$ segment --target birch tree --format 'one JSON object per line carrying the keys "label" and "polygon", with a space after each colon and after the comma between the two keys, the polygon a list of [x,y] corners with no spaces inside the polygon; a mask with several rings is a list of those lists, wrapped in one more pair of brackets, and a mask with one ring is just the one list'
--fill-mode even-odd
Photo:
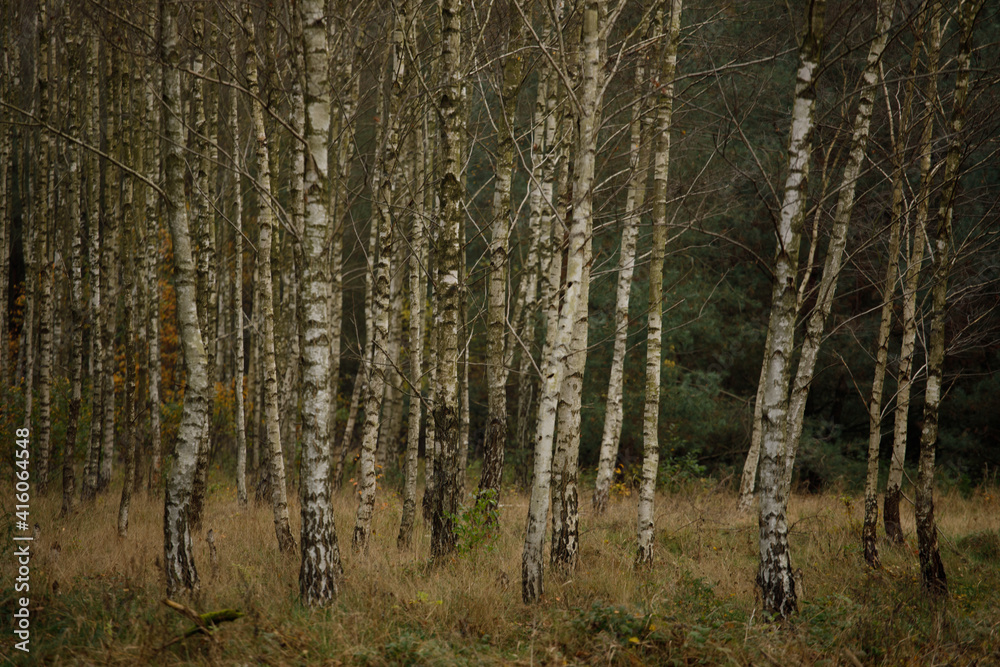
{"label": "birch tree", "polygon": [[459,397],[458,393],[459,311],[461,304],[459,229],[463,212],[462,163],[462,78],[461,65],[463,0],[442,0],[440,7],[441,34],[440,95],[437,103],[440,120],[441,164],[439,233],[436,240],[437,276],[437,305],[440,315],[440,327],[438,331],[438,380],[433,412],[435,427],[435,451],[433,500],[431,514],[431,552],[433,559],[445,556],[455,549],[454,520],[458,510],[459,480]]}
{"label": "birch tree", "polygon": [[[878,515],[877,491],[879,467],[879,454],[882,437],[882,404],[884,383],[887,364],[894,303],[897,285],[902,220],[904,213],[903,191],[905,174],[906,139],[909,129],[918,58],[921,45],[918,37],[912,51],[909,76],[905,83],[905,92],[901,107],[898,133],[893,136],[893,173],[890,208],[890,224],[887,263],[882,286],[882,305],[876,345],[876,360],[869,404],[869,430],[868,463],[865,488],[865,510],[862,537],[862,545],[865,559],[869,566],[876,569],[880,567],[876,538]],[[886,89],[886,101],[888,106],[890,98]],[[890,105],[888,111],[891,119],[892,110]],[[883,89],[887,88],[883,76]]]}
{"label": "birch tree", "polygon": [[304,221],[302,251],[302,325],[305,336],[305,345],[302,350],[303,392],[303,458],[300,484],[301,502],[301,544],[300,595],[306,604],[325,605],[336,596],[340,564],[328,479],[330,462],[329,411],[331,403],[328,292],[330,288],[325,245],[329,236],[329,163],[327,146],[331,113],[329,77],[329,52],[323,0],[304,0],[300,6],[305,57],[305,181],[307,201]]}
{"label": "birch tree", "polygon": [[[956,58],[957,70],[951,118],[949,122],[949,145],[938,203],[937,228],[930,240],[933,244],[932,311],[927,354],[927,375],[918,472],[915,493],[915,510],[919,559],[923,586],[933,596],[948,596],[947,581],[938,546],[937,529],[934,513],[933,485],[945,348],[947,308],[947,290],[951,261],[952,227],[964,145],[964,133],[971,77],[970,66],[973,47],[973,29],[976,17],[983,4],[983,0],[964,0],[959,6],[957,14],[960,30],[959,51]],[[940,6],[935,2],[932,12],[936,15]]]}
{"label": "birch tree", "polygon": [[790,399],[783,480],[786,496],[789,491],[795,458],[802,433],[806,403],[827,319],[832,308],[846,245],[848,227],[854,208],[856,185],[864,163],[874,99],[877,90],[878,64],[887,41],[895,7],[895,0],[879,0],[875,36],[870,44],[866,64],[862,75],[860,97],[852,128],[851,148],[843,174],[822,276],[814,306],[808,320]]}
{"label": "birch tree", "polygon": [[258,271],[259,309],[263,326],[262,356],[264,370],[263,385],[267,451],[273,513],[279,552],[293,552],[296,547],[289,524],[283,453],[281,446],[277,390],[277,371],[275,358],[273,290],[271,272],[271,252],[273,231],[272,192],[268,139],[264,123],[258,76],[256,41],[251,6],[245,5],[243,11],[243,24],[247,39],[246,74],[251,100],[251,117],[257,145],[258,179],[260,203],[258,253]]}
{"label": "birch tree", "polygon": [[757,582],[762,591],[762,601],[766,612],[785,618],[798,609],[788,546],[787,497],[782,481],[785,427],[787,419],[789,366],[793,349],[796,306],[795,278],[797,269],[801,228],[805,212],[808,174],[814,127],[813,113],[821,53],[825,0],[813,0],[808,6],[805,29],[800,43],[796,85],[788,152],[788,173],[784,184],[783,199],[777,231],[778,243],[774,265],[771,312],[769,322],[769,344],[765,352],[766,373],[763,409],[760,470],[759,537],[760,561]]}
{"label": "birch tree", "polygon": [[[386,105],[382,117],[386,119],[376,152],[372,189],[375,213],[372,220],[373,232],[377,237],[377,263],[374,270],[371,300],[371,324],[369,338],[370,353],[365,408],[365,417],[359,473],[359,490],[360,496],[353,536],[353,546],[356,551],[366,550],[370,536],[377,481],[376,462],[382,405],[387,380],[389,323],[392,259],[394,248],[394,233],[391,216],[393,171],[397,167],[399,101],[404,63],[402,51],[402,29],[397,23],[397,12],[394,4],[390,25],[390,49],[388,63],[391,89],[384,97]],[[384,88],[384,71],[379,91]]]}
{"label": "birch tree", "polygon": [[666,212],[674,86],[677,58],[682,0],[672,0],[669,21],[663,24],[666,41],[662,58],[660,77],[661,86],[657,103],[656,148],[654,163],[652,203],[653,233],[649,273],[649,312],[647,316],[647,344],[643,436],[644,452],[638,510],[638,545],[636,559],[636,565],[646,565],[652,563],[653,549],[654,511],[653,507],[659,458],[658,423],[662,366],[662,290],[665,247],[667,241]]}
{"label": "birch tree", "polygon": [[[643,104],[638,102],[634,104],[630,127],[630,141],[629,164],[632,174],[628,185],[619,254],[615,307],[615,335],[613,355],[609,375],[605,416],[594,495],[592,501],[595,513],[603,514],[606,509],[621,437],[623,414],[622,394],[624,382],[624,365],[628,332],[629,302],[633,279],[639,222],[644,203],[649,164],[649,145],[642,140]],[[637,91],[642,91],[645,83],[645,68],[642,61],[636,64],[635,85]]]}
{"label": "birch tree", "polygon": [[932,181],[932,155],[935,118],[939,102],[937,85],[941,37],[938,4],[925,5],[927,20],[925,30],[926,36],[919,39],[925,46],[927,60],[924,96],[924,113],[919,148],[919,188],[916,197],[916,212],[909,224],[909,249],[902,291],[902,328],[893,433],[893,445],[883,507],[883,519],[887,537],[896,544],[904,543],[899,511],[908,429],[909,409],[914,379],[914,357],[917,329],[917,292],[925,248],[924,236],[929,213]]}
{"label": "birch tree", "polygon": [[177,21],[180,1],[166,0],[161,3],[162,38],[164,59],[163,83],[166,189],[166,211],[172,237],[176,290],[184,359],[187,377],[183,412],[169,478],[166,488],[164,523],[164,559],[168,596],[199,589],[199,581],[193,554],[189,517],[189,508],[202,429],[208,414],[208,388],[207,359],[198,319],[196,285],[196,270],[192,254],[186,202],[184,194],[184,162],[181,120],[180,54]]}
{"label": "birch tree", "polygon": [[602,12],[601,0],[586,0],[582,8],[581,46],[582,50],[581,80],[573,102],[580,107],[574,110],[578,123],[574,170],[572,217],[569,222],[564,299],[558,318],[558,331],[548,331],[553,340],[547,355],[537,420],[534,469],[524,549],[522,555],[522,597],[525,603],[536,602],[543,592],[543,541],[549,506],[553,444],[559,392],[566,372],[568,355],[579,309],[587,306],[582,301],[584,264],[586,260],[587,227],[592,211],[592,190],[596,136],[595,120],[600,99],[598,90],[599,18]]}
{"label": "birch tree", "polygon": [[489,254],[490,262],[488,290],[487,347],[488,422],[484,450],[484,459],[478,494],[480,498],[488,497],[494,506],[499,503],[507,430],[507,402],[506,397],[507,361],[505,357],[505,336],[507,309],[507,288],[509,239],[511,228],[511,182],[514,165],[515,134],[514,121],[517,108],[517,94],[522,80],[523,58],[517,52],[522,42],[523,22],[516,18],[516,8],[510,5],[508,13],[509,17],[508,51],[503,60],[500,96],[502,111],[498,128],[498,147]]}
{"label": "birch tree", "polygon": [[[67,516],[75,510],[75,451],[82,400],[83,323],[82,236],[83,232],[81,199],[83,195],[80,162],[80,149],[70,141],[66,147],[69,172],[67,194],[70,249],[70,338],[71,390],[63,451],[62,481],[63,495],[60,516]],[[83,108],[79,78],[71,76],[67,91],[70,106],[68,134],[75,137],[79,130],[79,121]],[[72,38],[67,46],[72,67],[77,66],[81,48],[81,40]]]}

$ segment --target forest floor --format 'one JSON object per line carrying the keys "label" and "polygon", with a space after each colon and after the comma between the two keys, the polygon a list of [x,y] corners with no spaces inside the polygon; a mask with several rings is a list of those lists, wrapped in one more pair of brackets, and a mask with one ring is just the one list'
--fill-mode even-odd
{"label": "forest floor", "polygon": [[[117,538],[117,488],[70,518],[60,520],[58,492],[32,501],[32,519],[41,525],[31,564],[31,655],[12,650],[11,630],[3,630],[0,662],[19,664],[194,664],[329,665],[588,664],[655,665],[688,664],[915,664],[1000,664],[1000,499],[993,488],[937,496],[937,515],[951,598],[934,605],[921,593],[912,512],[904,505],[905,547],[880,546],[884,568],[874,572],[864,566],[860,550],[861,499],[839,494],[793,495],[790,507],[792,559],[798,574],[799,614],[785,625],[766,622],[753,584],[757,566],[756,517],[736,514],[734,494],[695,481],[679,492],[657,495],[655,565],[646,571],[633,568],[636,496],[616,496],[604,517],[592,516],[589,492],[583,493],[580,567],[567,579],[546,568],[544,600],[529,607],[521,602],[520,566],[527,502],[525,493],[504,492],[500,535],[440,563],[429,565],[429,529],[418,520],[413,550],[400,552],[395,545],[402,500],[395,493],[380,490],[371,547],[365,555],[354,554],[349,546],[356,502],[346,489],[336,497],[336,520],[346,573],[337,602],[330,609],[310,610],[298,605],[299,556],[278,554],[269,505],[252,505],[240,511],[231,481],[213,477],[202,531],[195,536],[195,554],[202,590],[186,603],[200,613],[227,608],[238,609],[246,616],[219,626],[211,638],[197,634],[164,647],[193,623],[163,604],[165,584],[161,568],[163,496],[135,495],[128,539]],[[2,628],[9,628],[14,610],[12,542],[8,526],[2,549]],[[205,534],[213,529],[219,558],[213,567]],[[298,497],[290,492],[293,533],[298,536]]]}

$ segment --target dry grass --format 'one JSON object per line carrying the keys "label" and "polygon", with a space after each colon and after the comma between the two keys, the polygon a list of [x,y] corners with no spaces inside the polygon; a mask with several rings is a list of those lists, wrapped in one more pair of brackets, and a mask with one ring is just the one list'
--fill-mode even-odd
{"label": "dry grass", "polygon": [[[794,566],[800,569],[801,614],[783,627],[763,622],[753,582],[756,571],[756,519],[735,515],[733,495],[695,484],[680,493],[658,497],[656,563],[651,570],[634,570],[635,498],[618,499],[605,516],[594,519],[585,493],[580,567],[568,580],[546,571],[546,597],[540,604],[528,608],[520,600],[520,559],[527,500],[511,490],[505,493],[500,532],[493,549],[479,549],[430,566],[428,530],[418,520],[413,551],[400,553],[394,545],[402,502],[392,492],[379,492],[372,546],[366,554],[353,554],[349,543],[356,503],[346,490],[335,502],[346,575],[337,604],[328,610],[304,609],[297,604],[298,557],[277,554],[271,510],[265,505],[238,510],[234,488],[214,478],[203,527],[214,529],[220,565],[213,572],[203,532],[196,537],[195,555],[203,587],[189,604],[200,611],[237,607],[247,617],[220,627],[213,642],[199,635],[159,650],[191,624],[162,605],[162,498],[136,495],[128,539],[116,536],[117,493],[108,493],[70,519],[60,519],[58,496],[33,500],[32,517],[42,526],[31,573],[33,617],[32,661],[54,664],[689,664],[929,664],[933,662],[998,663],[998,566],[993,549],[1000,524],[1000,501],[987,489],[965,498],[953,493],[939,498],[937,514],[953,597],[948,605],[933,606],[921,595],[913,543],[896,550],[883,545],[884,570],[873,573],[864,569],[859,552],[860,501],[835,494],[794,497],[790,509]],[[5,583],[13,570],[9,549],[0,567]],[[4,625],[14,605],[5,584]],[[298,499],[292,499],[293,532],[298,535]],[[7,641],[0,657],[19,660]],[[913,535],[912,516],[903,528]]]}

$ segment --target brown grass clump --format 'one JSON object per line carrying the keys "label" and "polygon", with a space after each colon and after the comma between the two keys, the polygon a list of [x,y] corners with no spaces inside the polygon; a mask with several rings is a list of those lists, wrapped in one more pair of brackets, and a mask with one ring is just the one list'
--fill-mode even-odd
{"label": "brown grass clump", "polygon": [[[329,609],[303,609],[298,603],[298,558],[277,553],[271,511],[267,505],[239,509],[229,480],[213,479],[202,531],[194,539],[202,590],[185,604],[200,612],[233,607],[246,616],[220,626],[211,637],[197,635],[160,648],[189,629],[191,621],[162,605],[162,496],[134,496],[128,539],[118,539],[115,527],[118,496],[113,489],[68,519],[59,519],[59,493],[32,500],[32,519],[42,527],[31,564],[32,664],[366,664],[377,665],[526,664],[861,664],[1000,663],[998,601],[1000,502],[988,489],[965,497],[953,492],[937,498],[937,513],[952,596],[948,604],[934,605],[921,594],[913,540],[898,549],[881,543],[884,569],[873,573],[864,567],[860,549],[861,500],[838,494],[794,496],[789,510],[794,564],[799,574],[800,614],[784,626],[765,621],[753,583],[757,564],[756,517],[736,515],[733,495],[699,483],[657,499],[655,564],[650,570],[635,570],[635,498],[618,498],[602,518],[591,515],[587,494],[582,503],[580,568],[566,579],[547,569],[543,602],[526,607],[520,599],[520,561],[527,496],[505,490],[498,535],[436,564],[429,563],[429,529],[418,521],[412,551],[398,552],[395,542],[402,502],[392,491],[380,490],[370,551],[355,555],[349,546],[357,500],[346,490],[334,502],[346,573],[337,603]],[[205,533],[214,530],[219,566],[212,570]],[[11,581],[13,559],[8,548],[0,566],[4,581]],[[5,585],[3,619],[12,618],[14,593]],[[7,641],[0,650],[5,660],[27,662]],[[298,534],[298,500],[290,492],[293,533]],[[912,516],[904,518],[904,532],[913,535]]]}

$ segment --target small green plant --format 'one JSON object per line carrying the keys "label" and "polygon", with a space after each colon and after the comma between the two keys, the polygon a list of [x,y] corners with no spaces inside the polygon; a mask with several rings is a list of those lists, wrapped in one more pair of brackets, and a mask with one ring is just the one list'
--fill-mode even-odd
{"label": "small green plant", "polygon": [[456,549],[461,554],[467,554],[477,550],[481,547],[491,553],[496,547],[496,543],[499,536],[499,512],[496,492],[490,488],[482,491],[477,495],[471,494],[472,504],[464,508],[459,516],[455,519],[454,528],[456,536]]}

